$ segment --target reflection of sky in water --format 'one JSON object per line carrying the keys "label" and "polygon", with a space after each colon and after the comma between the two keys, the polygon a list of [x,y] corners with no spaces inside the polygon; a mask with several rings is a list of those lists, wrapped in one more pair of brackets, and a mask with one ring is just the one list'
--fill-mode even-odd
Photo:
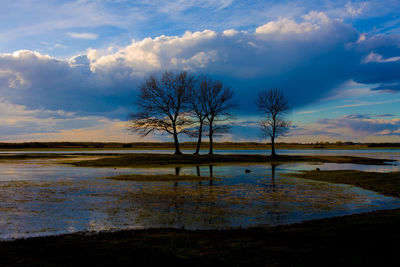
{"label": "reflection of sky in water", "polygon": [[[93,168],[82,168],[42,163],[41,160],[0,162],[0,238],[43,235],[88,230],[101,230],[152,227],[184,227],[190,229],[213,229],[285,224],[326,217],[399,207],[400,203],[398,199],[382,196],[373,192],[346,185],[339,185],[284,177],[279,174],[302,169],[311,169],[317,166],[300,163],[283,164],[277,166],[261,165],[215,166],[211,169],[214,176],[222,179],[218,180],[197,182],[139,182],[106,180],[99,177],[130,173],[158,174],[175,173],[175,168],[137,168],[133,169]],[[180,174],[197,174],[197,167],[185,167],[180,169]],[[210,176],[210,166],[200,166],[199,171],[202,176]],[[244,169],[250,169],[252,173],[246,174]],[[322,169],[327,165],[317,165]],[[329,168],[338,167],[332,164]]]}

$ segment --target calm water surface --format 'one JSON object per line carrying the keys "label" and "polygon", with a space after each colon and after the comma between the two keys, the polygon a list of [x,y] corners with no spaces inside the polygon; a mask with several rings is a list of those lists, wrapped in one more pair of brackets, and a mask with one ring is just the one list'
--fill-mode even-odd
{"label": "calm water surface", "polygon": [[[50,160],[10,160],[0,162],[0,239],[56,234],[86,230],[90,231],[158,227],[173,227],[191,229],[225,229],[233,227],[269,226],[287,224],[307,220],[362,212],[374,210],[400,207],[400,200],[396,198],[386,197],[373,192],[346,185],[338,185],[285,177],[284,173],[315,168],[328,169],[358,169],[370,171],[387,171],[398,170],[398,164],[391,166],[371,166],[348,164],[332,164],[314,165],[302,163],[275,165],[249,165],[185,167],[180,169],[180,174],[199,174],[212,177],[201,182],[140,182],[107,180],[100,177],[132,173],[159,174],[176,172],[174,168],[115,169],[111,168],[81,168],[57,164]],[[400,151],[371,150],[359,152],[323,150],[324,154],[355,155],[393,159],[400,159]],[[320,154],[317,150],[280,151],[290,154]],[[244,169],[250,169],[252,173],[246,174]],[[243,154],[251,151],[238,151]]]}

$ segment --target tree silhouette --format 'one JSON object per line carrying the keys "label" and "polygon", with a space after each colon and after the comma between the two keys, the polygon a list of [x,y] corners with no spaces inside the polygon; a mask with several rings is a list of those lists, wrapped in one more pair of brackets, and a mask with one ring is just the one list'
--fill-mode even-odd
{"label": "tree silhouette", "polygon": [[165,71],[158,80],[155,76],[151,76],[140,86],[140,93],[136,103],[138,109],[137,113],[131,114],[130,126],[130,130],[139,134],[145,136],[153,132],[159,132],[171,134],[173,136],[175,147],[175,155],[182,154],[179,147],[178,135],[183,132],[189,121],[185,115],[187,107],[187,93],[193,85],[193,77],[185,72],[175,73]]}
{"label": "tree silhouette", "polygon": [[221,124],[221,122],[226,122],[232,119],[233,115],[229,112],[232,108],[237,107],[233,101],[233,91],[228,87],[223,86],[222,82],[218,81],[214,81],[210,79],[206,78],[203,80],[204,94],[204,102],[206,113],[206,123],[208,128],[209,144],[209,154],[212,155],[213,153],[213,138],[214,134],[221,134],[225,133],[229,130],[230,126],[227,124]]}
{"label": "tree silhouette", "polygon": [[206,96],[207,96],[208,84],[206,77],[202,77],[195,82],[196,86],[192,86],[188,92],[189,111],[195,119],[195,123],[197,124],[196,129],[187,133],[193,137],[197,137],[198,139],[196,147],[195,155],[199,154],[200,147],[202,139],[202,135],[204,130],[207,117]]}
{"label": "tree silhouette", "polygon": [[262,132],[263,136],[267,136],[270,137],[271,143],[271,156],[274,157],[276,156],[275,149],[275,139],[283,135],[287,132],[290,125],[290,121],[286,120],[285,116],[289,109],[289,105],[287,100],[281,90],[274,88],[276,89],[270,89],[260,92],[257,99],[256,104],[259,110],[263,113],[264,119],[260,121],[260,125]]}

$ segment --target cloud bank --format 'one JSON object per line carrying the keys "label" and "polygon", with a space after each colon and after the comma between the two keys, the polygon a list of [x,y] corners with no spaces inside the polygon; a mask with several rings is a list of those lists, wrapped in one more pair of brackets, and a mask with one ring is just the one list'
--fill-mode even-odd
{"label": "cloud bank", "polygon": [[[33,51],[25,50],[0,55],[0,97],[9,103],[21,106],[28,110],[38,110],[71,112],[77,116],[101,116],[108,119],[126,120],[129,112],[135,110],[132,105],[140,82],[148,75],[168,70],[185,70],[197,74],[205,74],[222,80],[235,91],[240,107],[239,114],[255,114],[254,100],[259,90],[272,87],[281,88],[289,98],[294,107],[309,104],[324,97],[342,84],[351,80],[361,84],[370,84],[374,90],[386,90],[399,91],[400,55],[400,37],[396,35],[376,35],[370,36],[360,33],[351,26],[339,20],[330,19],[325,13],[313,11],[303,16],[299,22],[289,18],[280,18],[259,26],[253,32],[230,29],[220,32],[209,30],[194,32],[187,32],[181,36],[161,36],[139,40],[133,40],[131,44],[116,50],[110,49],[104,50],[88,49],[87,53],[73,57],[68,60],[61,60]],[[71,33],[72,38],[97,38],[95,35]]]}

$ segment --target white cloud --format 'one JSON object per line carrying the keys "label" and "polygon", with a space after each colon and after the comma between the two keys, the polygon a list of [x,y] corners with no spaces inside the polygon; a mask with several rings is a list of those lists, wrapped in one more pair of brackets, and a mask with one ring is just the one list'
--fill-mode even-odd
{"label": "white cloud", "polygon": [[[220,33],[210,30],[206,30],[199,32],[187,32],[182,36],[161,36],[154,38],[146,38],[140,41],[133,41],[130,45],[123,48],[114,53],[107,54],[91,48],[87,54],[91,62],[91,69],[96,72],[106,73],[113,72],[118,72],[120,77],[136,76],[143,73],[167,69],[186,69],[195,71],[206,68],[210,72],[215,70],[222,74],[232,74],[247,75],[251,72],[255,76],[264,73],[281,71],[286,68],[292,68],[319,50],[323,50],[342,40],[334,40],[339,35],[348,41],[354,41],[355,31],[340,24],[331,24],[325,14],[320,12],[310,12],[306,17],[314,23],[306,21],[298,23],[292,20],[285,18],[270,22],[257,28],[255,33],[241,32],[231,29]],[[270,61],[273,68],[260,64],[262,60]],[[309,44],[314,47],[314,52],[310,49]],[[299,51],[306,48],[306,53]],[[235,61],[235,65],[229,63]],[[246,71],[245,66],[249,67]]]}
{"label": "white cloud", "polygon": [[380,63],[393,62],[400,61],[400,56],[392,57],[384,59],[382,55],[375,53],[372,50],[364,59],[362,62],[363,63],[372,63],[370,62]]}
{"label": "white cloud", "polygon": [[68,33],[67,34],[67,35],[73,38],[81,39],[94,40],[98,38],[99,37],[98,34],[90,33],[80,33],[70,32]]}
{"label": "white cloud", "polygon": [[[186,70],[191,70],[193,69],[189,66],[195,66],[198,68],[204,68],[209,65],[210,62],[214,62],[217,61],[217,53],[216,49],[211,51],[205,52],[202,51],[196,54],[189,59],[182,59],[180,63],[181,65],[185,65],[187,66],[182,68]],[[179,63],[176,59],[175,64],[179,64]]]}
{"label": "white cloud", "polygon": [[112,54],[100,57],[96,50],[89,50],[88,57],[91,61],[91,68],[95,71],[108,72],[118,69],[122,72],[124,77],[135,75],[135,73],[144,73],[164,69],[189,69],[204,68],[210,62],[212,62],[212,57],[216,55],[217,51],[210,51],[205,47],[200,46],[213,41],[217,38],[218,34],[210,30],[206,30],[201,32],[186,32],[182,37],[176,36],[162,36],[154,38],[147,38],[137,42],[132,41],[132,44]]}
{"label": "white cloud", "polygon": [[266,24],[256,28],[256,33],[259,34],[300,34],[314,30],[319,28],[320,26],[316,24],[314,24],[307,22],[296,23],[295,21],[285,18],[281,18],[280,20],[274,21],[269,22]]}
{"label": "white cloud", "polygon": [[238,35],[238,31],[237,31],[234,29],[228,29],[230,30],[225,30],[223,31],[223,35],[226,36],[232,37],[236,35],[237,33]]}
{"label": "white cloud", "polygon": [[364,2],[357,5],[350,2],[348,2],[345,6],[346,11],[347,15],[354,17],[355,17],[363,13],[364,9],[370,4],[368,2]]}
{"label": "white cloud", "polygon": [[358,37],[357,43],[360,43],[366,40],[366,35],[364,34],[360,34],[359,39]]}
{"label": "white cloud", "polygon": [[324,12],[310,11],[309,13],[301,17],[308,21],[312,22],[313,23],[325,23],[329,22],[330,19],[328,17]]}

